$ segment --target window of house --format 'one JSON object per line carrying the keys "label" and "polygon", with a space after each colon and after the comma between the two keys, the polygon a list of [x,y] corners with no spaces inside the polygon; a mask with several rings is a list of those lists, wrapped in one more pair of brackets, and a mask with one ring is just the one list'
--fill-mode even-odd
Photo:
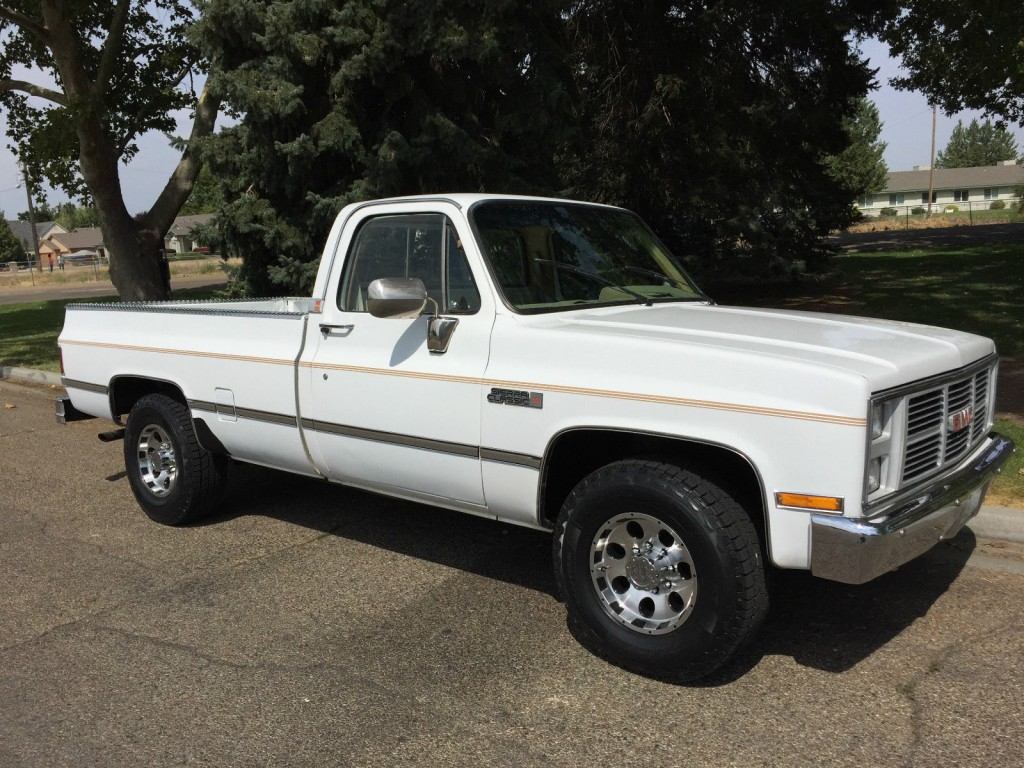
{"label": "window of house", "polygon": [[959,190],[954,190],[953,194],[955,202],[967,202],[969,199],[969,190],[963,189],[957,189]]}
{"label": "window of house", "polygon": [[872,197],[869,195],[862,195],[858,200],[858,205],[862,208],[870,207],[872,204]]}
{"label": "window of house", "polygon": [[994,191],[993,188],[984,188],[983,195],[985,200],[990,200],[994,198],[992,197],[998,196],[993,194]]}
{"label": "window of house", "polygon": [[904,204],[904,194],[901,193],[889,194],[889,206],[896,206]]}
{"label": "window of house", "polygon": [[346,264],[346,270],[338,298],[338,306],[344,311],[365,312],[368,286],[374,280],[380,278],[418,278],[422,280],[429,296],[437,302],[442,312],[453,314],[473,314],[480,308],[480,298],[460,240],[450,221],[443,214],[404,214],[378,216],[365,221],[356,233]]}
{"label": "window of house", "polygon": [[[927,191],[921,193],[921,203],[926,205],[929,201]],[[932,197],[931,202],[933,203],[937,202],[937,191],[932,191]]]}

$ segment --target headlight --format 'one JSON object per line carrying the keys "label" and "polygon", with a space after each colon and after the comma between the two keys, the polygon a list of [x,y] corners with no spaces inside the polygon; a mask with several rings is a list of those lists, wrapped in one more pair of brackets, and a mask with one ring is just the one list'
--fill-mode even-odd
{"label": "headlight", "polygon": [[892,437],[892,424],[896,416],[900,401],[898,397],[871,403],[868,420],[869,441],[865,471],[865,494],[874,494],[884,487],[888,488],[891,482],[887,475],[890,471],[889,459]]}
{"label": "headlight", "polygon": [[871,439],[874,440],[882,436],[885,430],[886,420],[887,403],[883,402],[873,403],[871,410],[870,429],[871,427]]}
{"label": "headlight", "polygon": [[879,489],[881,484],[882,464],[883,457],[879,456],[872,459],[868,462],[867,473],[867,492],[871,493]]}

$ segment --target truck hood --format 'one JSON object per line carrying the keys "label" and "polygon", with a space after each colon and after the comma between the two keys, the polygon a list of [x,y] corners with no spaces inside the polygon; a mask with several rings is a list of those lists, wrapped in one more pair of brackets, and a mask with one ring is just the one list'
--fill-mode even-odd
{"label": "truck hood", "polygon": [[874,392],[962,367],[994,352],[994,343],[988,338],[944,328],[850,316],[798,311],[733,307],[691,303],[656,305],[652,307],[634,306],[584,310],[561,316],[579,331],[642,336],[647,339],[658,338],[670,343],[705,345],[734,350],[739,353],[775,356],[843,370],[864,377]]}

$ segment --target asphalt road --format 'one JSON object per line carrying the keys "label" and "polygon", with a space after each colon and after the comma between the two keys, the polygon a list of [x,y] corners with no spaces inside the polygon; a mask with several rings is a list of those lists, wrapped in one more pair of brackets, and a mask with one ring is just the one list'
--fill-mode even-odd
{"label": "asphalt road", "polygon": [[[18,286],[17,288],[3,287],[0,291],[0,305],[37,301],[45,301],[63,299],[116,297],[117,293],[108,280],[97,282],[57,284],[33,287]],[[197,276],[172,278],[172,290],[178,289],[220,286],[226,284],[227,277],[221,272]]]}
{"label": "asphalt road", "polygon": [[102,422],[55,425],[48,392],[1,383],[0,439],[0,766],[403,766],[654,765],[677,766],[1017,766],[1024,751],[1024,557],[1020,549],[975,541],[969,532],[896,573],[858,589],[787,573],[774,580],[772,617],[755,644],[719,677],[700,687],[676,687],[631,675],[589,656],[566,632],[563,608],[553,595],[545,535],[259,469],[238,468],[222,516],[191,528],[169,529],[148,522],[133,503],[122,469],[121,444],[96,441]]}

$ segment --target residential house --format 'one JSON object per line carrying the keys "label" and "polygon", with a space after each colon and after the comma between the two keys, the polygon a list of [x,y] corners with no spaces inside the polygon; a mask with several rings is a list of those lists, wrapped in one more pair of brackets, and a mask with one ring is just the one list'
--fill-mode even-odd
{"label": "residential house", "polygon": [[51,234],[45,241],[40,244],[40,255],[44,266],[48,263],[49,256],[53,256],[55,263],[60,255],[66,256],[82,251],[94,253],[102,259],[106,257],[106,250],[103,243],[103,236],[100,228],[96,227],[82,228]]}
{"label": "residential house", "polygon": [[215,214],[197,214],[180,216],[176,218],[166,236],[165,241],[165,247],[167,251],[180,254],[194,251],[196,247],[202,245],[196,238],[196,229],[211,222]]}
{"label": "residential house", "polygon": [[[35,259],[35,249],[32,242],[32,227],[29,222],[20,220],[14,221],[8,220],[7,223],[13,233],[21,242],[27,258]],[[36,222],[36,230],[40,244],[53,234],[67,232],[62,226],[53,221]]]}
{"label": "residential house", "polygon": [[[941,211],[951,204],[964,211],[969,207],[975,211],[986,210],[995,200],[1016,201],[1019,195],[1018,189],[1024,185],[1024,167],[1012,160],[997,165],[944,169],[936,168],[932,175],[933,194],[932,211]],[[878,215],[884,208],[897,208],[902,215],[909,208],[918,207],[927,208],[930,170],[918,167],[913,170],[888,173],[886,187],[881,192],[861,197],[855,204],[866,215]]]}

